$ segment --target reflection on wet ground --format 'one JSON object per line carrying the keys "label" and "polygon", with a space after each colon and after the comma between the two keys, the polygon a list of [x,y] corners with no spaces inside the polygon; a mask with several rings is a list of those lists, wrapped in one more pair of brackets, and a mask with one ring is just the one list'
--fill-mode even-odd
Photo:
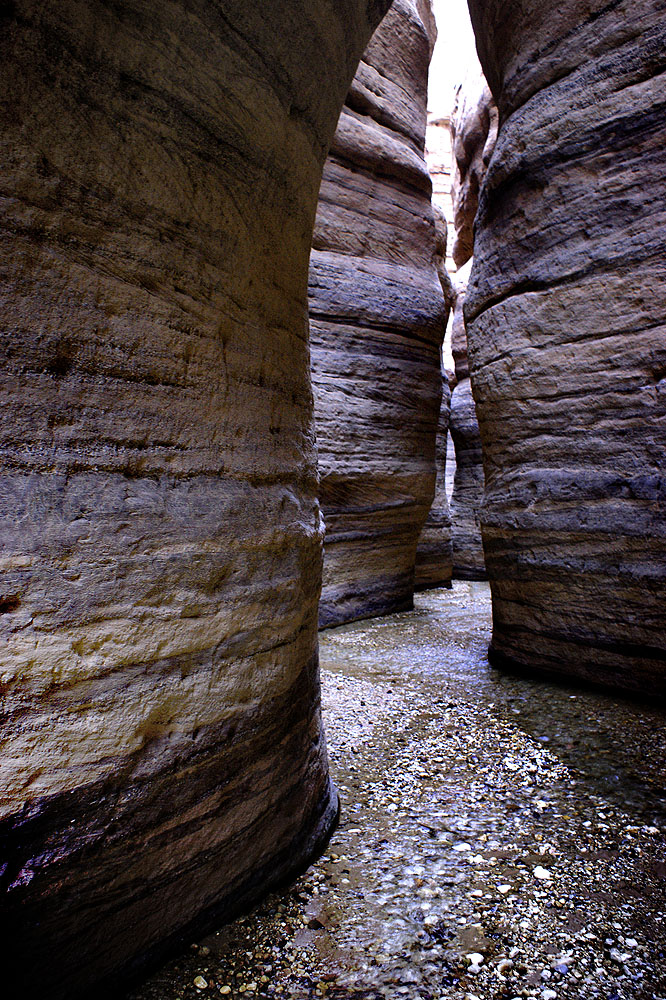
{"label": "reflection on wet ground", "polygon": [[452,589],[418,594],[415,611],[326,631],[321,636],[322,684],[332,771],[342,798],[342,820],[326,854],[286,891],[272,896],[252,913],[196,944],[132,994],[132,1000],[171,1000],[210,996],[480,998],[538,997],[542,1000],[595,997],[605,1000],[666,1000],[666,798],[664,713],[611,695],[503,675],[490,669],[486,657],[490,625],[490,601],[487,584],[457,582]]}

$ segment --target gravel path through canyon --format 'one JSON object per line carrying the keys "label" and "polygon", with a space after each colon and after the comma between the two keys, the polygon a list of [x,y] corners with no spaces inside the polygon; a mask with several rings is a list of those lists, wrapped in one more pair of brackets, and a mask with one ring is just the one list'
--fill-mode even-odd
{"label": "gravel path through canyon", "polygon": [[490,597],[486,584],[457,582],[452,589],[417,594],[415,611],[327,630],[321,636],[323,701],[332,771],[342,799],[342,820],[324,856],[283,893],[270,896],[255,912],[203,939],[132,992],[131,1000],[189,1000],[193,997],[437,998],[492,1000],[533,997],[543,1000],[666,1000],[666,797],[664,712],[610,695],[503,675],[490,669],[486,657],[490,626]]}

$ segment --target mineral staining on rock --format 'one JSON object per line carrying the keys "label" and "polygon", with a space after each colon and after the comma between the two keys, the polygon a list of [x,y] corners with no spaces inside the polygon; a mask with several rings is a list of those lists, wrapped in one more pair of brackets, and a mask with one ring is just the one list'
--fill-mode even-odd
{"label": "mineral staining on rock", "polygon": [[440,407],[441,381],[439,351],[447,313],[438,275],[435,229],[430,201],[431,185],[423,157],[426,116],[427,70],[434,38],[429,1],[397,0],[366,50],[348,96],[324,172],[315,228],[310,274],[311,351],[322,504],[326,533],[320,622],[326,625],[412,605],[416,545],[432,501],[435,481],[435,439]]}
{"label": "mineral staining on rock", "polygon": [[473,269],[466,307],[471,366],[487,475],[482,522],[494,610],[493,653],[495,662],[598,682],[662,697],[666,695],[666,546],[664,492],[666,335],[664,331],[666,154],[662,130],[666,100],[666,9],[663,0],[614,4],[568,0],[553,7],[528,0],[491,4],[473,0],[470,4],[486,76],[498,99],[502,124],[481,197]]}
{"label": "mineral staining on rock", "polygon": [[0,311],[3,333],[0,529],[2,533],[2,796],[3,983],[29,975],[32,991],[70,999],[98,979],[128,968],[210,911],[228,913],[304,862],[334,822],[336,808],[320,724],[316,634],[322,531],[319,519],[307,332],[307,267],[321,168],[355,66],[386,4],[353,0],[337,4],[296,0],[254,7],[238,2],[104,5],[70,0],[45,6],[19,0],[2,6],[2,254]]}

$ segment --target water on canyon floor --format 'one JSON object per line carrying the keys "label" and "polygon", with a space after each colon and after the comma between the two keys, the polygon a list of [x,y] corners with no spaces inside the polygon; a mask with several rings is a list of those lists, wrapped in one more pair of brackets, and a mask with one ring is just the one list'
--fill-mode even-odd
{"label": "water on canyon floor", "polygon": [[251,913],[196,943],[132,993],[131,1000],[189,1000],[193,997],[470,998],[501,1000],[521,997],[622,1000],[666,1000],[666,735],[663,711],[617,697],[503,674],[490,669],[486,656],[490,627],[490,596],[485,583],[456,583],[453,589],[417,594],[414,611],[328,630],[321,635],[323,701],[332,772],[343,800],[341,822],[324,856],[282,893],[273,894]]}

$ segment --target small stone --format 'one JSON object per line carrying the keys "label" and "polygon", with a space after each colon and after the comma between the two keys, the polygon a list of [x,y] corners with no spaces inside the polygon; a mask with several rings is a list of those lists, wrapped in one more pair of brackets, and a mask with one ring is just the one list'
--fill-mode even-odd
{"label": "small stone", "polygon": [[533,872],[535,878],[545,881],[553,879],[552,873],[547,869],[540,866],[536,866]]}
{"label": "small stone", "polygon": [[497,887],[499,892],[504,895],[508,893],[511,889],[511,885],[507,884],[502,884]]}
{"label": "small stone", "polygon": [[197,975],[194,980],[194,984],[197,989],[202,990],[207,989],[208,985],[207,981],[201,975]]}
{"label": "small stone", "polygon": [[541,993],[542,1000],[556,1000],[557,994],[554,990],[546,989]]}
{"label": "small stone", "polygon": [[219,988],[219,990],[220,994],[225,995],[227,995],[231,993],[231,987],[228,985],[224,985]]}
{"label": "small stone", "polygon": [[504,975],[508,971],[513,968],[514,964],[510,959],[504,959],[499,962],[497,966],[497,970],[500,975]]}

